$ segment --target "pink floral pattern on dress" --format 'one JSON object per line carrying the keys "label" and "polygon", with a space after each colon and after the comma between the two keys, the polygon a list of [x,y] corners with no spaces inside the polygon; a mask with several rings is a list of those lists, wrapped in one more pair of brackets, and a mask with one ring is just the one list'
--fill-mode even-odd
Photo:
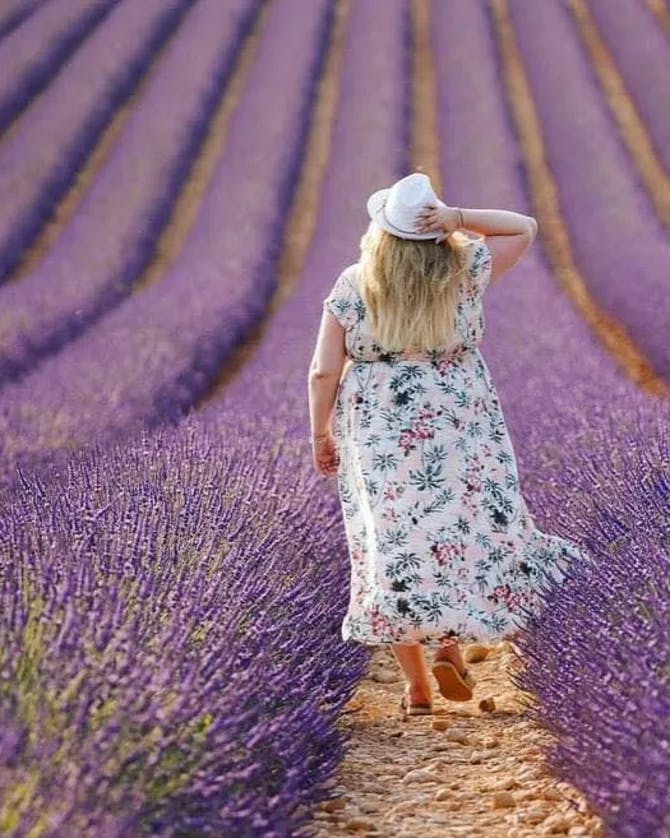
{"label": "pink floral pattern on dress", "polygon": [[358,290],[359,263],[346,267],[323,303],[345,328],[345,344],[350,361],[339,385],[332,425],[340,456],[338,487],[349,549],[351,573],[350,601],[341,629],[343,639],[368,644],[415,642],[435,646],[443,639],[495,641],[512,635],[543,603],[543,590],[560,581],[572,560],[589,558],[574,542],[538,531],[527,509],[520,486],[515,455],[494,384],[478,346],[484,334],[483,294],[491,278],[491,253],[481,238],[468,245],[468,281],[463,284],[458,305],[458,337],[448,350],[428,353],[386,352],[375,341],[364,302]]}

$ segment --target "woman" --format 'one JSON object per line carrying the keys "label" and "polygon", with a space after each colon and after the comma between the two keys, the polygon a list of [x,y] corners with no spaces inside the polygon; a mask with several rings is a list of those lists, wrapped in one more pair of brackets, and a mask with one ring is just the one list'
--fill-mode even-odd
{"label": "woman", "polygon": [[584,556],[573,542],[538,531],[526,507],[519,483],[516,460],[496,390],[478,346],[484,333],[483,295],[489,283],[508,272],[531,246],[538,228],[534,218],[510,211],[450,208],[437,198],[426,174],[413,173],[368,198],[370,225],[361,240],[361,259],[341,272],[326,300],[309,375],[309,396],[314,465],[323,476],[337,475],[351,566],[351,597],[342,625],[342,638],[370,645],[390,643],[407,682],[401,706],[408,715],[432,713],[432,696],[422,646],[436,646],[432,669],[442,695],[452,701],[470,700],[476,682],[464,666],[459,640],[493,641],[515,637],[525,616],[540,608],[545,587],[561,580],[571,560]]}

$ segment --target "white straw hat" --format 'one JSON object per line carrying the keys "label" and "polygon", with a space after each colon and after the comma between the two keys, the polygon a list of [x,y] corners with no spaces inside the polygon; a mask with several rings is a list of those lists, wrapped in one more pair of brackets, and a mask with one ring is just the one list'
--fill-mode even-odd
{"label": "white straw hat", "polygon": [[371,219],[384,229],[401,238],[416,240],[441,239],[445,236],[444,231],[418,232],[418,214],[429,205],[447,207],[444,203],[437,198],[429,178],[426,174],[415,172],[399,180],[390,187],[380,189],[371,194],[367,202],[367,210]]}

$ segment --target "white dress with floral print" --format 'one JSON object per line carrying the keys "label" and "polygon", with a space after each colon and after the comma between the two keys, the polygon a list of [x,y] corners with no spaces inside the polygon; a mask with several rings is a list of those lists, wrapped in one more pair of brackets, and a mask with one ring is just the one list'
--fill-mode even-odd
{"label": "white dress with floral print", "polygon": [[332,425],[339,453],[338,486],[348,544],[351,570],[350,603],[342,624],[342,638],[366,644],[401,643],[439,644],[442,638],[493,641],[511,636],[524,623],[524,615],[541,609],[544,589],[560,580],[572,560],[588,556],[569,540],[537,530],[522,497],[514,451],[490,373],[478,346],[484,334],[483,293],[490,279],[491,254],[483,238],[468,244],[468,280],[462,284],[458,308],[458,342],[446,352],[387,353],[374,341],[368,311],[358,290],[359,264],[350,265],[340,274],[324,304],[344,327],[348,361],[338,390]]}

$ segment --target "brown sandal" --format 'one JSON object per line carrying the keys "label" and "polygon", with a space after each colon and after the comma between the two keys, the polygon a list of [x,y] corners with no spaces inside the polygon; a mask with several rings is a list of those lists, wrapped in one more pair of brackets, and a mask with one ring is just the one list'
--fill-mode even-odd
{"label": "brown sandal", "polygon": [[466,668],[461,676],[455,665],[451,661],[439,660],[432,665],[432,672],[438,683],[440,692],[443,697],[452,701],[469,701],[473,696],[473,690],[477,683],[472,677]]}
{"label": "brown sandal", "polygon": [[422,703],[412,703],[408,696],[407,691],[404,692],[400,704],[400,710],[404,715],[406,717],[411,716],[432,714],[433,711],[432,702]]}

